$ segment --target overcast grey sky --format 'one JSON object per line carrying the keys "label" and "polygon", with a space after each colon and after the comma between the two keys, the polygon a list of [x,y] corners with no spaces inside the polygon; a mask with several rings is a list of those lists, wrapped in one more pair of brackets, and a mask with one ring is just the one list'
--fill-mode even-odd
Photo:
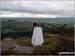
{"label": "overcast grey sky", "polygon": [[74,1],[1,1],[1,6],[0,10],[4,11],[8,10],[6,11],[14,11],[17,12],[15,11],[20,12],[27,13],[40,14],[57,14],[62,15],[73,16],[74,14]]}

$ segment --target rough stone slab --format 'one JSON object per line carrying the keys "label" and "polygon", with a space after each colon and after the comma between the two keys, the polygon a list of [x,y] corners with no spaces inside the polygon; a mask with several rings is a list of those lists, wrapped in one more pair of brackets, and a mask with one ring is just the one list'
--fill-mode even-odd
{"label": "rough stone slab", "polygon": [[18,51],[19,52],[31,53],[33,53],[34,48],[33,47],[23,46],[15,46],[17,47],[12,50],[16,52]]}
{"label": "rough stone slab", "polygon": [[2,40],[1,45],[1,51],[3,51],[7,50],[12,47],[16,47],[11,51],[18,52],[22,52],[29,53],[33,53],[34,49],[33,47],[25,46],[18,46],[16,43],[12,42],[3,42]]}
{"label": "rough stone slab", "polygon": [[15,47],[16,45],[16,43],[10,42],[1,42],[1,51],[3,51],[7,50],[12,47]]}

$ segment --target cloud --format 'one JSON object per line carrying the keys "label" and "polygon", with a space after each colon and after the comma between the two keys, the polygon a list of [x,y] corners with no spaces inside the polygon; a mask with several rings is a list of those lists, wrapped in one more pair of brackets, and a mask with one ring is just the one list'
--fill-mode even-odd
{"label": "cloud", "polygon": [[26,13],[39,14],[52,14],[56,15],[54,14],[59,15],[72,16],[74,16],[74,1],[1,1],[1,6],[0,10],[2,10],[7,11],[5,10],[10,11],[21,12]]}
{"label": "cloud", "polygon": [[51,18],[64,17],[69,17],[67,16],[58,15],[50,14],[35,14],[29,13],[25,13],[19,12],[21,13],[17,12],[7,11],[1,11],[1,17],[27,17],[40,18]]}

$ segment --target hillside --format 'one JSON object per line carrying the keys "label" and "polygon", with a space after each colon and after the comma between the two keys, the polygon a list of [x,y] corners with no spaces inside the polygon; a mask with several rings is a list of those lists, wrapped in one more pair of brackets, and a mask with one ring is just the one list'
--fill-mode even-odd
{"label": "hillside", "polygon": [[7,21],[4,20],[2,21],[1,22],[1,28],[5,29],[3,28],[8,29],[16,30],[20,29],[18,30],[22,30],[25,29],[23,30],[27,29],[25,30],[31,30],[32,24],[31,26],[32,22],[24,21],[24,22],[13,20],[5,20]]}
{"label": "hillside", "polygon": [[[1,27],[2,39],[6,37],[14,37],[12,38],[23,36],[30,36],[28,37],[32,36],[32,21],[25,21],[11,20],[2,20],[1,23]],[[53,34],[55,33],[56,34],[60,33],[61,29],[61,28],[68,27],[66,28],[71,28],[70,31],[70,32],[74,32],[73,31],[74,22],[72,21],[40,21],[38,22],[39,26],[43,28],[43,32],[45,33],[45,32]],[[68,30],[70,29],[65,29],[65,31]],[[64,25],[65,25],[65,26],[64,27]]]}

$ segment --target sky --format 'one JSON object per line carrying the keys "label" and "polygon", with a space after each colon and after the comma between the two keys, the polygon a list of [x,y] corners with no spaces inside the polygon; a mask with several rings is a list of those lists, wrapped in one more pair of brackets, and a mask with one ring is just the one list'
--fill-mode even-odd
{"label": "sky", "polygon": [[50,18],[63,17],[73,17],[74,15],[74,1],[1,1],[1,9],[0,7],[1,16],[0,17],[29,17],[42,18]]}

